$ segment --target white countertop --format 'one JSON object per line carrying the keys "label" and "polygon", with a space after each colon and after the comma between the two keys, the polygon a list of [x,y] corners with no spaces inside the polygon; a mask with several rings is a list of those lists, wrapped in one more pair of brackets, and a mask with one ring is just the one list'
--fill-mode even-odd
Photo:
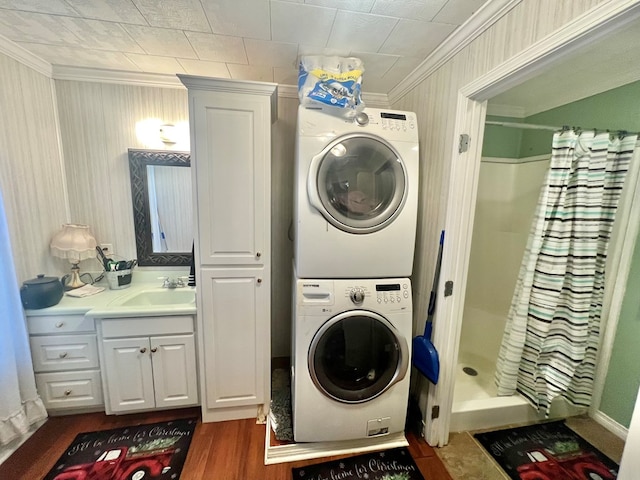
{"label": "white countertop", "polygon": [[[106,288],[101,292],[87,297],[73,297],[65,294],[58,304],[47,308],[32,310],[25,310],[26,316],[71,315],[85,315],[95,318],[108,318],[168,315],[194,315],[196,311],[195,301],[192,303],[134,306],[119,304],[127,299],[145,291],[161,291],[170,296],[172,289],[162,288],[162,281],[158,277],[168,276],[172,279],[188,275],[181,272],[143,271],[134,271],[131,284],[128,288],[111,290],[105,279],[93,285]],[[186,287],[175,289],[194,291],[195,299],[195,287]]]}

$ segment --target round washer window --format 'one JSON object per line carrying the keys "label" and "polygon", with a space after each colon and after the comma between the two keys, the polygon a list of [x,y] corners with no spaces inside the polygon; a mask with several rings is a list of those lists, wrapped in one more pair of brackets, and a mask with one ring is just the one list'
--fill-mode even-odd
{"label": "round washer window", "polygon": [[339,315],[327,321],[316,334],[310,347],[308,361],[311,378],[318,388],[329,397],[345,403],[360,403],[368,401],[380,395],[397,381],[404,377],[402,355],[402,343],[396,330],[384,317],[368,311],[351,311]]}
{"label": "round washer window", "polygon": [[369,233],[385,227],[399,212],[406,196],[406,172],[401,159],[393,147],[379,137],[362,134],[352,134],[337,139],[325,148],[320,155],[320,161],[316,173],[316,188],[324,210],[323,214],[327,220],[335,226],[351,233]]}

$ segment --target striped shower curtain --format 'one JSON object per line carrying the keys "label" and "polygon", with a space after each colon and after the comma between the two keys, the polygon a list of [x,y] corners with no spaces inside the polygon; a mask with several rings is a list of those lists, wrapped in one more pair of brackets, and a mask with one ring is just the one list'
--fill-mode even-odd
{"label": "striped shower curtain", "polygon": [[513,395],[516,391],[523,395],[534,407],[548,415],[552,400],[560,395],[576,406],[590,405],[600,333],[600,320],[604,293],[605,265],[608,244],[618,202],[636,142],[636,135],[615,138],[606,133],[564,131],[554,134],[551,164],[542,188],[510,310],[497,363],[496,380],[499,395]]}

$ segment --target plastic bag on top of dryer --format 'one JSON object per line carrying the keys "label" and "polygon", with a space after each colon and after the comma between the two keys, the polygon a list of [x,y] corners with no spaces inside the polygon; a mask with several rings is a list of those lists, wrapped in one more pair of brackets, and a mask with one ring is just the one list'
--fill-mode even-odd
{"label": "plastic bag on top of dryer", "polygon": [[354,57],[322,56],[302,56],[299,63],[298,86],[298,95],[302,105],[322,104],[331,106],[341,110],[348,116],[354,115],[363,110],[365,106],[361,99],[361,85],[364,68],[363,62],[359,59]]}

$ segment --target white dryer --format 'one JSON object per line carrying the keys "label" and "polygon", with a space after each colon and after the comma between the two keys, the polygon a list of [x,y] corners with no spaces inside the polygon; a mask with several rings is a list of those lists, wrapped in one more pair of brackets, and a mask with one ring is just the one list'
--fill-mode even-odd
{"label": "white dryer", "polygon": [[355,280],[297,279],[295,286],[294,316],[292,342],[292,406],[294,438],[296,442],[337,441],[381,436],[404,431],[409,390],[412,323],[412,305],[410,281],[404,278]]}
{"label": "white dryer", "polygon": [[294,261],[299,278],[375,278],[409,276],[412,272],[417,215],[419,154],[418,147],[418,129],[415,113],[369,108],[351,120],[330,114],[321,109],[299,106],[296,145],[296,176],[294,207]]}

